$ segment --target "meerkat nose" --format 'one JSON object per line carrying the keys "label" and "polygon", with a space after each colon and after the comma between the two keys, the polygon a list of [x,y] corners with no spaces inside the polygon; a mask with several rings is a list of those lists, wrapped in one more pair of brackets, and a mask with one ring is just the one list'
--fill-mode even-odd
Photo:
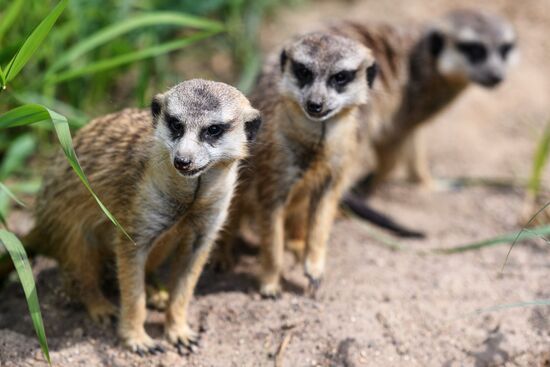
{"label": "meerkat nose", "polygon": [[495,86],[501,83],[503,79],[503,76],[499,74],[490,74],[487,79],[489,85],[494,86]]}
{"label": "meerkat nose", "polygon": [[307,111],[310,113],[317,114],[321,112],[323,108],[323,104],[321,103],[317,103],[312,101],[308,101],[307,104]]}
{"label": "meerkat nose", "polygon": [[182,157],[176,156],[174,159],[174,167],[179,170],[188,170],[192,163],[192,160],[189,158]]}

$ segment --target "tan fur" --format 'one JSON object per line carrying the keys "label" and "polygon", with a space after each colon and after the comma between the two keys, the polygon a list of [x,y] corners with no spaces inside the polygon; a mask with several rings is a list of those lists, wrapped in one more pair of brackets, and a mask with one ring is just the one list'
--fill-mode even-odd
{"label": "tan fur", "polygon": [[[252,97],[253,102],[262,112],[264,123],[250,158],[242,170],[241,180],[231,213],[231,220],[225,242],[229,244],[233,241],[244,218],[253,217],[258,227],[261,245],[261,293],[265,296],[275,296],[279,294],[285,239],[285,218],[289,218],[295,210],[297,220],[304,221],[300,227],[305,229],[305,272],[310,281],[310,288],[315,291],[324,272],[326,253],[326,245],[340,197],[348,186],[348,173],[357,145],[358,124],[357,119],[358,106],[366,102],[367,90],[359,84],[365,81],[365,69],[374,62],[367,49],[348,39],[317,33],[299,38],[285,48],[284,57],[289,59],[281,64],[275,62],[268,64]],[[297,57],[309,59],[315,51],[316,72],[323,75],[330,72],[339,59],[350,58],[358,69],[356,79],[346,91],[350,100],[341,105],[332,116],[320,121],[307,116],[303,109],[307,98],[322,98],[318,95],[331,92],[314,92],[326,85],[325,81],[301,89],[296,87],[290,64]],[[318,94],[305,97],[309,92]]]}
{"label": "tan fur", "polygon": [[[155,353],[161,350],[144,330],[146,316],[145,285],[146,264],[149,271],[154,270],[171,251],[175,251],[165,329],[168,340],[180,347],[190,345],[198,336],[187,325],[187,310],[197,280],[220,228],[225,220],[237,177],[238,161],[247,155],[246,122],[259,116],[241,93],[225,84],[191,79],[154,98],[160,111],[151,119],[151,112],[130,109],[93,120],[74,137],[74,144],[81,164],[98,196],[123,226],[135,243],[115,230],[75,175],[62,155],[57,156],[45,178],[43,188],[38,198],[36,212],[36,225],[30,237],[42,239],[38,250],[56,258],[64,272],[77,287],[79,297],[94,320],[105,323],[117,310],[100,291],[100,280],[106,264],[115,259],[120,291],[119,335],[128,347],[138,353]],[[211,156],[209,164],[199,175],[184,175],[175,168],[173,161],[183,150],[181,140],[169,138],[167,112],[177,115],[188,131],[215,122],[229,122],[231,137],[217,139],[222,155]],[[223,151],[228,143],[232,149]]]}

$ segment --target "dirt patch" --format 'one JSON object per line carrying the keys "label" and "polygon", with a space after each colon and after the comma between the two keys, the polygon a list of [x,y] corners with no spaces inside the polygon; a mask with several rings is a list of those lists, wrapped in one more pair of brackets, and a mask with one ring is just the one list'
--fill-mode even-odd
{"label": "dirt patch", "polygon": [[[287,259],[286,290],[281,300],[267,301],[258,298],[254,275],[258,267],[252,255],[244,256],[233,274],[218,274],[207,271],[201,279],[191,310],[190,320],[194,327],[203,326],[202,343],[199,353],[183,359],[169,345],[164,355],[142,359],[122,349],[117,343],[114,329],[94,326],[81,308],[70,303],[63,294],[58,271],[53,262],[40,258],[33,262],[53,361],[56,366],[172,366],[274,366],[277,360],[285,366],[549,366],[550,326],[548,307],[527,307],[488,312],[476,312],[493,306],[550,297],[548,286],[548,245],[540,239],[515,247],[504,271],[500,271],[507,252],[507,246],[454,255],[428,254],[429,249],[453,246],[515,229],[521,206],[521,190],[484,187],[470,187],[448,192],[429,192],[405,185],[389,184],[372,200],[373,205],[413,227],[427,231],[428,239],[424,241],[401,241],[402,251],[393,251],[372,236],[372,228],[356,221],[342,220],[337,223],[331,238],[327,274],[319,298],[313,301],[300,292],[306,282],[299,267]],[[528,176],[536,140],[550,116],[550,42],[548,36],[550,16],[545,2],[492,1],[482,3],[468,0],[460,3],[465,6],[483,6],[499,12],[511,19],[519,30],[522,61],[503,86],[491,93],[472,86],[449,110],[426,129],[433,171],[437,177],[499,177],[520,180]],[[329,1],[281,12],[276,19],[264,27],[262,38],[265,49],[270,50],[293,33],[313,28],[327,19],[350,17],[399,21],[412,20],[421,21],[448,10],[452,2],[447,0],[410,2],[405,0],[379,1],[369,0],[360,2]],[[0,293],[0,366],[43,366],[20,286],[12,281]],[[162,338],[163,314],[151,310],[146,328],[155,338]],[[285,340],[284,352],[279,353]]]}

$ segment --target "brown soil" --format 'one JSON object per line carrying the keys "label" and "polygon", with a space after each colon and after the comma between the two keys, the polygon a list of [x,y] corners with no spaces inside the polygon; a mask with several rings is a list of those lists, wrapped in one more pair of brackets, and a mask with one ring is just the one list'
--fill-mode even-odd
{"label": "brown soil", "polygon": [[[330,245],[327,275],[317,301],[301,294],[305,280],[299,266],[289,266],[286,273],[286,290],[281,300],[267,301],[258,298],[254,277],[257,266],[253,256],[244,256],[234,273],[222,275],[207,271],[200,281],[190,318],[193,327],[204,327],[200,352],[190,357],[180,357],[171,346],[163,356],[141,358],[126,351],[117,344],[114,328],[101,328],[92,324],[82,309],[69,303],[62,293],[58,270],[52,261],[40,258],[33,263],[53,362],[55,366],[173,366],[273,366],[277,360],[288,366],[550,366],[550,310],[549,306],[523,307],[475,313],[497,305],[550,298],[548,246],[542,239],[519,244],[513,251],[506,267],[501,271],[508,247],[500,246],[453,255],[436,255],[425,250],[456,245],[519,229],[516,225],[524,193],[519,189],[470,186],[452,191],[428,191],[402,184],[388,184],[372,201],[373,205],[415,228],[425,230],[429,237],[423,241],[400,241],[403,250],[394,251],[377,239],[371,227],[354,220],[341,220],[335,226]],[[437,177],[492,177],[521,180],[529,175],[535,143],[550,115],[550,52],[548,3],[544,1],[495,0],[490,2],[462,1],[463,6],[482,6],[498,11],[512,20],[521,35],[522,61],[503,86],[491,93],[473,86],[445,113],[426,129],[433,171]],[[412,2],[404,0],[368,1],[328,1],[281,12],[261,33],[267,51],[295,32],[312,28],[324,20],[350,16],[396,21],[428,19],[449,9],[453,2],[446,0]],[[0,366],[44,366],[26,308],[24,296],[17,282],[11,282],[0,293]],[[151,311],[147,328],[155,338],[162,338],[162,313]],[[286,346],[277,356],[281,343]]]}

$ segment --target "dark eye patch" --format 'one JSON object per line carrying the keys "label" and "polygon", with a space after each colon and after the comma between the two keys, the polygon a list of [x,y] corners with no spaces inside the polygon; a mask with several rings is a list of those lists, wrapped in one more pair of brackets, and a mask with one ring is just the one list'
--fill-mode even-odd
{"label": "dark eye patch", "polygon": [[482,62],[486,60],[488,54],[487,49],[483,43],[477,42],[458,42],[457,45],[457,49],[468,58],[469,61],[474,64]]}
{"label": "dark eye patch", "polygon": [[330,76],[328,80],[328,85],[333,88],[339,92],[341,92],[347,84],[354,80],[357,72],[356,70],[344,70]]}
{"label": "dark eye patch", "polygon": [[230,124],[226,123],[221,123],[217,124],[213,124],[209,126],[202,129],[200,133],[200,137],[202,141],[206,141],[207,142],[212,143],[221,138],[230,128]]}
{"label": "dark eye patch", "polygon": [[297,80],[298,82],[299,87],[302,88],[307,85],[312,84],[312,83],[314,79],[314,73],[308,68],[303,64],[298,62],[292,61],[292,72]]}
{"label": "dark eye patch", "polygon": [[185,131],[185,127],[180,120],[176,117],[171,115],[165,114],[164,119],[166,123],[171,135],[173,139],[176,139],[180,138],[184,135]]}
{"label": "dark eye patch", "polygon": [[502,58],[502,59],[506,60],[510,52],[515,46],[513,43],[504,43],[506,44],[502,44],[499,48],[499,52]]}

